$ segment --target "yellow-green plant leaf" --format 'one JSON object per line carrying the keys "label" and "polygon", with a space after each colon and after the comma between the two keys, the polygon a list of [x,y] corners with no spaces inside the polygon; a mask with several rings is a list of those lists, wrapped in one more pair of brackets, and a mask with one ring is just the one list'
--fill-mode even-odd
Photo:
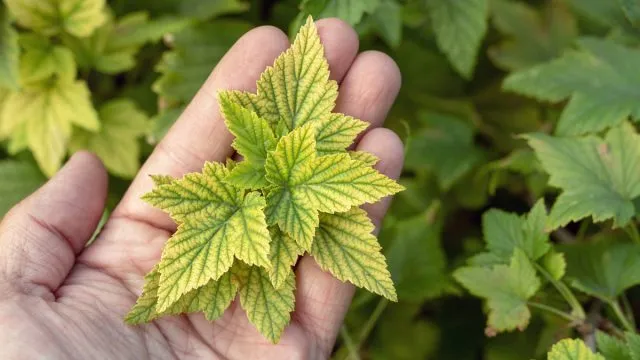
{"label": "yellow-green plant leaf", "polygon": [[71,81],[75,79],[77,70],[72,51],[64,47],[54,44],[44,37],[34,34],[23,34],[20,38],[20,44],[24,51],[21,57],[19,69],[20,75],[20,81],[23,86],[33,85],[35,83],[42,82],[47,80],[54,75],[66,81]]}
{"label": "yellow-green plant leaf", "polygon": [[0,138],[8,138],[15,130],[19,130],[21,126],[25,126],[27,143],[40,167],[47,176],[52,176],[59,168],[66,152],[73,125],[92,131],[98,131],[100,127],[97,114],[92,105],[89,91],[83,81],[66,81],[60,79],[52,84],[47,82],[24,88],[9,95],[2,109],[0,128]]}
{"label": "yellow-green plant leaf", "polygon": [[266,174],[264,167],[268,152],[274,149],[276,145],[276,139],[267,121],[261,118],[254,112],[245,108],[238,104],[232,102],[224,93],[220,93],[218,98],[220,106],[225,118],[225,122],[229,130],[235,137],[232,145],[237,152],[244,157],[244,161],[238,164],[231,172],[226,180],[232,183],[243,188],[253,189],[265,187],[269,184],[265,178]]}
{"label": "yellow-green plant leaf", "polygon": [[[217,280],[230,269],[235,257],[248,263],[269,268],[268,256],[270,239],[263,212],[265,201],[261,195],[255,192],[246,194],[240,189],[226,183],[224,179],[228,174],[228,170],[220,163],[207,163],[202,173],[187,174],[182,179],[158,186],[143,198],[148,202],[170,213],[179,223],[178,231],[171,237],[165,246],[159,266],[161,274],[160,285],[158,292],[158,311],[163,312],[190,290],[201,287],[211,280]],[[159,178],[155,181],[165,182],[167,178]]]}
{"label": "yellow-green plant leaf", "polygon": [[532,265],[524,252],[518,248],[516,248],[511,259],[510,265],[495,265],[491,267],[474,266],[461,268],[455,271],[453,277],[473,294],[486,299],[489,311],[488,328],[493,332],[507,331],[527,328],[531,315],[526,302],[537,292],[541,284]]}
{"label": "yellow-green plant leaf", "polygon": [[290,236],[284,232],[282,232],[279,227],[275,226],[271,228],[271,235],[270,262],[272,267],[269,273],[269,277],[273,286],[278,290],[290,276],[292,272],[292,267],[296,262],[299,256],[303,255],[308,250],[302,247]]}
{"label": "yellow-green plant leaf", "polygon": [[370,153],[363,151],[350,151],[349,154],[352,160],[358,161],[361,162],[367,166],[372,166],[376,165],[379,161],[378,157]]}
{"label": "yellow-green plant leaf", "polygon": [[76,129],[73,134],[70,145],[70,151],[74,152],[83,149],[89,150],[99,156],[107,168],[112,174],[125,178],[134,178],[140,166],[140,147],[139,138],[149,130],[149,121],[147,115],[138,108],[133,101],[126,99],[118,99],[110,102],[102,106],[99,111],[101,126],[100,132],[95,133],[80,129]]}
{"label": "yellow-green plant leaf", "polygon": [[548,355],[548,360],[606,360],[602,355],[592,352],[582,340],[578,339],[564,339],[554,345],[551,349]]}
{"label": "yellow-green plant leaf", "polygon": [[312,244],[311,254],[323,270],[331,272],[334,276],[342,281],[347,281],[359,287],[363,287],[392,301],[397,301],[397,296],[385,258],[381,252],[381,248],[376,238],[373,234],[374,226],[365,211],[359,208],[354,208],[346,212],[331,214],[320,214],[320,223]]}
{"label": "yellow-green plant leaf", "polygon": [[305,249],[309,249],[318,221],[318,211],[331,213],[348,211],[351,207],[375,202],[386,196],[394,194],[402,190],[401,186],[362,162],[351,159],[347,152],[317,157],[313,124],[308,124],[281,138],[274,151],[270,153],[266,162],[267,180],[274,185],[267,197],[266,215],[270,224],[278,223],[282,230],[290,235]]}
{"label": "yellow-green plant leaf", "polygon": [[106,0],[5,0],[6,4],[17,20],[20,25],[45,35],[55,35],[64,32],[80,37],[88,36],[98,27],[103,24],[106,19],[105,10]]}
{"label": "yellow-green plant leaf", "polygon": [[315,24],[310,16],[305,25],[301,28],[292,45],[288,50],[277,58],[273,66],[263,72],[257,84],[258,96],[265,99],[265,105],[268,110],[261,114],[268,122],[277,124],[289,131],[308,122],[319,120],[329,115],[335,104],[338,87],[336,82],[329,79],[329,66],[324,56],[324,49],[320,41]]}
{"label": "yellow-green plant leaf", "polygon": [[18,88],[19,85],[18,80],[19,53],[18,38],[17,32],[12,28],[8,11],[6,7],[2,4],[0,4],[0,87],[10,88],[14,90]]}
{"label": "yellow-green plant leaf", "polygon": [[106,74],[116,74],[133,68],[136,63],[135,55],[145,43],[158,41],[162,36],[176,32],[184,28],[192,22],[188,19],[176,17],[163,17],[151,20],[146,12],[135,12],[124,16],[116,21],[112,16],[108,16],[107,21],[88,37],[79,37],[68,35],[63,36],[63,43],[72,50],[80,67],[84,69],[95,69]]}
{"label": "yellow-green plant leaf", "polygon": [[283,331],[290,321],[291,313],[294,309],[295,305],[295,278],[292,272],[279,289],[274,288],[266,271],[262,268],[251,266],[239,266],[237,271],[233,272],[239,284],[240,302],[250,321],[259,330],[261,334],[274,343],[278,342]]}
{"label": "yellow-green plant leaf", "polygon": [[325,155],[337,152],[344,152],[346,148],[352,145],[357,135],[364,131],[368,127],[368,123],[340,113],[332,113],[329,117],[325,117],[314,123],[317,130],[316,139],[316,146],[318,155]]}
{"label": "yellow-green plant leaf", "polygon": [[142,294],[138,299],[136,303],[125,317],[125,321],[131,325],[139,324],[149,322],[162,315],[176,315],[201,311],[209,321],[215,320],[221,316],[236,296],[238,288],[236,282],[232,280],[231,272],[227,272],[217,281],[211,280],[202,287],[192,290],[183,296],[175,303],[162,313],[157,312],[157,306],[158,298],[157,294],[160,282],[160,273],[157,266],[145,277],[145,283]]}

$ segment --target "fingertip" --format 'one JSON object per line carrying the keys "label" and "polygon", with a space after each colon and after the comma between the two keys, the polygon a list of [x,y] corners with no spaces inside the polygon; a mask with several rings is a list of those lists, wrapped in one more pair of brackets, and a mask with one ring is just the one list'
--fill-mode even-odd
{"label": "fingertip", "polygon": [[329,64],[330,68],[331,79],[341,82],[346,74],[357,55],[359,48],[359,37],[355,30],[346,22],[337,18],[327,18],[316,21],[319,36],[325,48],[325,56]]}
{"label": "fingertip", "polygon": [[[379,162],[374,166],[378,171],[392,179],[397,179],[400,177],[403,165],[404,155],[404,149],[402,141],[396,133],[391,130],[384,128],[374,128],[364,135],[356,148],[359,151],[365,151],[374,154],[379,158]],[[361,207],[366,210],[376,227],[376,232],[379,230],[387,210],[391,203],[392,197],[388,196],[373,204],[365,204]]]}
{"label": "fingertip", "polygon": [[365,134],[357,146],[357,150],[371,153],[377,156],[380,160],[375,166],[377,170],[389,177],[395,179],[399,178],[402,168],[404,157],[404,146],[399,136],[392,130],[385,128],[374,128]]}

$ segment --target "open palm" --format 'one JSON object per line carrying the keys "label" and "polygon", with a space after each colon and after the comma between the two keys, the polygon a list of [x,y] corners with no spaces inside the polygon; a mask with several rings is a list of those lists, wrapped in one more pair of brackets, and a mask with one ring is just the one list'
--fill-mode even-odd
{"label": "open palm", "polygon": [[[338,331],[353,294],[353,287],[337,280],[319,268],[312,258],[305,256],[296,267],[297,281],[296,310],[278,345],[274,345],[265,340],[250,323],[236,300],[218,321],[210,323],[201,314],[164,318],[146,326],[132,327],[123,324],[123,316],[134,303],[141,290],[144,276],[159,259],[163,245],[176,227],[167,215],[143,203],[138,197],[153,187],[148,174],[166,174],[178,177],[186,173],[200,170],[205,161],[222,161],[233,154],[230,146],[232,139],[220,115],[215,95],[218,89],[255,90],[255,82],[260,74],[289,44],[286,35],[274,27],[262,27],[251,31],[241,38],[220,62],[183,114],[144,165],[93,246],[85,247],[103,211],[106,196],[107,178],[105,170],[94,156],[86,153],[77,153],[58,174],[42,188],[11,211],[0,225],[0,359],[141,359],[145,358],[296,359],[322,359],[330,355]],[[373,52],[358,53],[357,35],[349,26],[339,20],[327,19],[318,22],[318,29],[326,50],[332,77],[341,85],[336,110],[369,121],[372,127],[357,143],[357,149],[375,153],[381,160],[377,168],[390,177],[398,177],[402,163],[402,147],[397,135],[380,127],[399,90],[400,76],[395,63],[384,54]],[[388,200],[366,207],[374,223],[379,224],[387,208]]]}

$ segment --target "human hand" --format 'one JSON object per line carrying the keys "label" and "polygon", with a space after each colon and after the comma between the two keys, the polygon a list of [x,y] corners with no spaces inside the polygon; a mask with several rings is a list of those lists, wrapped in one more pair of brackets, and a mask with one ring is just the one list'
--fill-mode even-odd
{"label": "human hand", "polygon": [[[286,359],[323,359],[329,356],[354,291],[353,286],[339,281],[320,269],[312,258],[305,256],[296,267],[296,310],[279,343],[274,345],[260,335],[235,301],[220,319],[211,324],[201,313],[160,319],[148,325],[133,328],[123,323],[123,318],[141,291],[144,276],[159,259],[163,245],[175,229],[175,225],[167,215],[139,199],[153,187],[149,174],[166,174],[179,177],[188,172],[200,171],[205,161],[223,161],[233,154],[231,147],[232,136],[225,127],[215,96],[218,89],[255,90],[255,83],[260,74],[289,44],[285,34],[273,27],[260,27],[244,35],[223,58],[177,122],[148,159],[93,245],[85,247],[102,214],[107,190],[107,175],[99,160],[87,153],[77,153],[58,174],[33,195],[14,208],[0,225],[0,359],[139,359],[143,358]],[[394,133],[380,127],[400,88],[400,73],[392,59],[378,52],[358,53],[358,38],[354,30],[340,20],[326,19],[317,24],[330,66],[331,76],[341,85],[336,110],[370,122],[369,131],[359,139],[356,149],[371,152],[381,159],[376,169],[395,179],[402,168],[402,144]],[[365,207],[374,223],[379,226],[389,204],[386,200]]]}

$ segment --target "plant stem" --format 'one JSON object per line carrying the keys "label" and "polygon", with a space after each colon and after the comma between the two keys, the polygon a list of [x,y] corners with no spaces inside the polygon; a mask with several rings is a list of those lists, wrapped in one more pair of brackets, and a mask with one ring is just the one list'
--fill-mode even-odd
{"label": "plant stem", "polygon": [[381,299],[359,334],[358,341],[355,348],[359,350],[370,334],[378,320],[386,308],[389,302],[390,301],[385,298]]}
{"label": "plant stem", "polygon": [[636,244],[640,244],[640,235],[636,226],[634,222],[631,222],[628,226],[624,228],[627,233]]}
{"label": "plant stem", "polygon": [[586,314],[582,306],[575,296],[567,286],[563,283],[554,278],[540,265],[534,262],[533,263],[536,268],[556,289],[570,306],[572,311],[573,315],[583,321],[586,319]]}
{"label": "plant stem", "polygon": [[636,330],[635,326],[633,325],[625,315],[621,308],[619,304],[616,300],[607,300],[608,305],[611,307],[614,313],[620,322],[627,331],[635,332]]}
{"label": "plant stem", "polygon": [[345,325],[342,325],[340,329],[340,333],[348,352],[346,359],[353,360],[360,360],[359,354],[359,350],[357,349],[349,332]]}
{"label": "plant stem", "polygon": [[531,301],[528,301],[527,304],[532,307],[538,309],[543,310],[556,315],[564,319],[573,323],[580,323],[585,319],[581,319],[573,315],[569,314],[554,307],[540,303]]}

